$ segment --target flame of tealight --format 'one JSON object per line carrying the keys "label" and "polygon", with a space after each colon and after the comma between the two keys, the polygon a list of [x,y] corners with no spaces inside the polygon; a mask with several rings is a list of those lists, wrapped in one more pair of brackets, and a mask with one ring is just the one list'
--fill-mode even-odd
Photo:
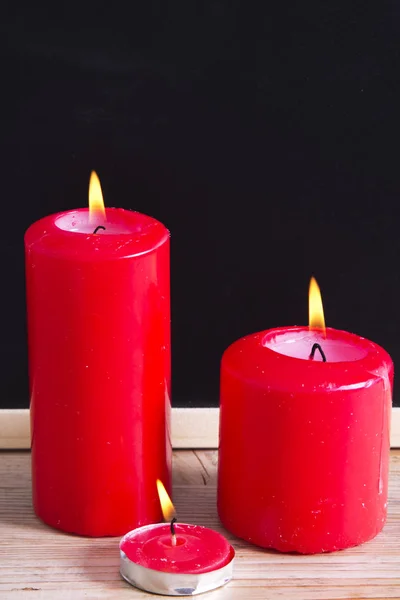
{"label": "flame of tealight", "polygon": [[170,521],[174,518],[176,514],[174,506],[162,482],[157,478],[157,488],[163,515],[165,521]]}
{"label": "flame of tealight", "polygon": [[325,327],[325,323],[323,307],[320,289],[314,277],[312,277],[310,281],[309,292],[309,330],[318,330],[322,332],[324,338],[326,333]]}
{"label": "flame of tealight", "polygon": [[95,171],[92,171],[90,178],[89,187],[89,222],[94,225],[100,221],[106,221],[106,215],[102,191],[100,181]]}

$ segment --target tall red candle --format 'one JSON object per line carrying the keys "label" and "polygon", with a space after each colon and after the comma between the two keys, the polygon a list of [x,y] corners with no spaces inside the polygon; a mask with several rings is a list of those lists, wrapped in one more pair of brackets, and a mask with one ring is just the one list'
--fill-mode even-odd
{"label": "tall red candle", "polygon": [[[385,522],[387,507],[389,436],[393,373],[393,364],[388,354],[376,344],[353,334],[332,329],[326,329],[326,337],[305,327],[289,327],[261,332],[244,337],[230,346],[224,353],[221,368],[221,392],[218,503],[219,515],[226,528],[236,535],[260,546],[289,552],[316,553],[341,549],[359,544],[372,538],[381,530]],[[313,343],[320,343],[326,356],[325,363],[317,353],[312,361],[309,357]]]}
{"label": "tall red candle", "polygon": [[[104,217],[90,218],[87,208],[49,216],[33,224],[25,234],[29,364],[30,374],[33,500],[36,513],[46,523],[64,531],[91,536],[120,535],[136,527],[160,520],[161,512],[154,480],[159,477],[170,487],[171,452],[170,429],[170,316],[169,233],[163,224],[148,216],[127,210],[107,208]],[[104,227],[93,233],[97,225]]]}

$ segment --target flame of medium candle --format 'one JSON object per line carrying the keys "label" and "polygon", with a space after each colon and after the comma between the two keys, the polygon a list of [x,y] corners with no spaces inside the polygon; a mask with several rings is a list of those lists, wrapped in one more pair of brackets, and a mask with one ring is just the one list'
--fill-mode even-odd
{"label": "flame of medium candle", "polygon": [[89,187],[89,223],[94,224],[106,220],[106,216],[103,197],[100,181],[95,171],[92,171],[90,178]]}

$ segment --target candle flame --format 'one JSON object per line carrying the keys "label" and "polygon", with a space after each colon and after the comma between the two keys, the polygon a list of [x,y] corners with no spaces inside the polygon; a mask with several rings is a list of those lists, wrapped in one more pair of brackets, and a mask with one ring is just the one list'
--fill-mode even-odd
{"label": "candle flame", "polygon": [[106,221],[106,216],[103,197],[100,181],[95,171],[92,171],[90,178],[89,187],[89,222],[94,225],[100,221]]}
{"label": "candle flame", "polygon": [[316,330],[314,329],[321,330],[324,338],[326,333],[325,324],[323,307],[320,289],[314,277],[312,277],[310,281],[309,290],[309,330]]}
{"label": "candle flame", "polygon": [[163,515],[165,521],[170,521],[174,518],[176,514],[174,506],[162,482],[157,478],[157,488]]}

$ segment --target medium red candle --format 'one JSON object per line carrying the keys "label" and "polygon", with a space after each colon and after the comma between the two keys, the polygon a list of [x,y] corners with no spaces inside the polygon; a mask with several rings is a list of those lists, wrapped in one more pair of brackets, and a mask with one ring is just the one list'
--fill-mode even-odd
{"label": "medium red candle", "polygon": [[234,550],[226,539],[216,531],[196,525],[175,523],[175,510],[161,481],[157,480],[157,486],[165,520],[171,520],[171,524],[156,524],[138,528],[126,534],[120,542],[120,571],[125,580],[137,587],[157,594],[176,595],[195,595],[222,586],[232,578]]}
{"label": "medium red candle", "polygon": [[[379,345],[349,333],[332,329],[323,330],[301,327],[288,327],[265,331],[244,337],[230,346],[224,353],[221,368],[221,389],[218,508],[221,521],[232,533],[257,545],[287,552],[316,553],[341,549],[362,543],[372,538],[384,527],[387,509],[388,467],[390,442],[389,437],[393,376],[393,365],[390,357]],[[311,361],[310,352],[315,343],[319,344],[326,362],[317,348]]]}
{"label": "medium red candle", "polygon": [[[162,224],[149,216],[126,210],[104,207],[100,206],[51,215],[33,224],[25,234],[29,364],[30,374],[33,500],[36,513],[44,522],[64,531],[91,536],[120,535],[135,527],[159,520],[162,515],[153,481],[161,475],[170,486],[171,448],[169,421],[170,409],[170,314],[169,233]],[[92,204],[102,195],[97,177],[92,176],[89,196]]]}

